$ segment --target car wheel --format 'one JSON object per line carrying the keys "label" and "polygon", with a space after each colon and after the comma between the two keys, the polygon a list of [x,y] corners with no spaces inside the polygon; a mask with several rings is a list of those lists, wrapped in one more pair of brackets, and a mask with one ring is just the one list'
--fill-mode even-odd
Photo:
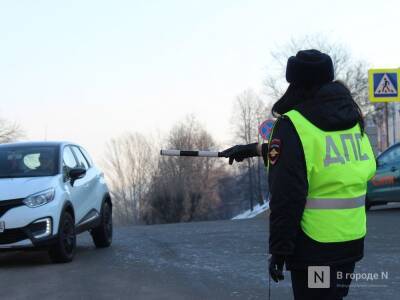
{"label": "car wheel", "polygon": [[49,255],[52,261],[56,263],[64,263],[72,261],[75,253],[76,245],[76,236],[74,220],[71,214],[67,212],[63,212],[60,222],[58,236],[56,243],[49,249]]}
{"label": "car wheel", "polygon": [[101,216],[100,225],[92,229],[91,233],[94,243],[97,248],[103,248],[111,246],[113,233],[112,214],[112,208],[110,204],[106,202],[104,202],[101,211]]}

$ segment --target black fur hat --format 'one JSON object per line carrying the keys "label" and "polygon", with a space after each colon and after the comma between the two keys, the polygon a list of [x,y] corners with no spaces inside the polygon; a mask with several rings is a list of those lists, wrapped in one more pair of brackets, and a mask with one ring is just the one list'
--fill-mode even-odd
{"label": "black fur hat", "polygon": [[309,86],[318,85],[326,83],[333,81],[334,77],[334,70],[332,60],[330,56],[319,51],[314,49],[309,50],[303,50],[298,52],[295,56],[291,56],[288,60],[286,72],[286,78],[288,82],[292,84]]}

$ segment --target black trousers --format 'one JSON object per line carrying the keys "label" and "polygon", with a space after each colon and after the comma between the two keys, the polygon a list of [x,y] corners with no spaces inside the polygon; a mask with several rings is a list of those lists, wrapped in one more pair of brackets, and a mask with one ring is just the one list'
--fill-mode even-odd
{"label": "black trousers", "polygon": [[[355,263],[343,264],[345,265],[334,266],[330,267],[330,288],[308,288],[308,269],[294,270],[291,271],[291,275],[293,292],[295,300],[340,300],[347,296],[351,282],[350,276],[345,275],[354,273]],[[342,274],[341,278],[337,276],[338,272],[341,272]]]}

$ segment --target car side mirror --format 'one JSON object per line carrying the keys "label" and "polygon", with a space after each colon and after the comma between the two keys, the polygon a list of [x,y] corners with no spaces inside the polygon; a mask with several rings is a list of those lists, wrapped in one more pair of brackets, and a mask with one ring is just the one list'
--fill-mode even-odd
{"label": "car side mirror", "polygon": [[69,177],[71,182],[71,186],[73,186],[76,180],[83,178],[86,174],[86,169],[84,168],[77,167],[69,170]]}

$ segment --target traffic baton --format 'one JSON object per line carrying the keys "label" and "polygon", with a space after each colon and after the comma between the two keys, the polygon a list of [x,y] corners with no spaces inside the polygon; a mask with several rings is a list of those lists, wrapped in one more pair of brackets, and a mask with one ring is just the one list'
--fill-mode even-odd
{"label": "traffic baton", "polygon": [[225,157],[221,152],[213,151],[190,150],[189,150],[161,150],[159,155],[166,156],[178,156],[197,157]]}

